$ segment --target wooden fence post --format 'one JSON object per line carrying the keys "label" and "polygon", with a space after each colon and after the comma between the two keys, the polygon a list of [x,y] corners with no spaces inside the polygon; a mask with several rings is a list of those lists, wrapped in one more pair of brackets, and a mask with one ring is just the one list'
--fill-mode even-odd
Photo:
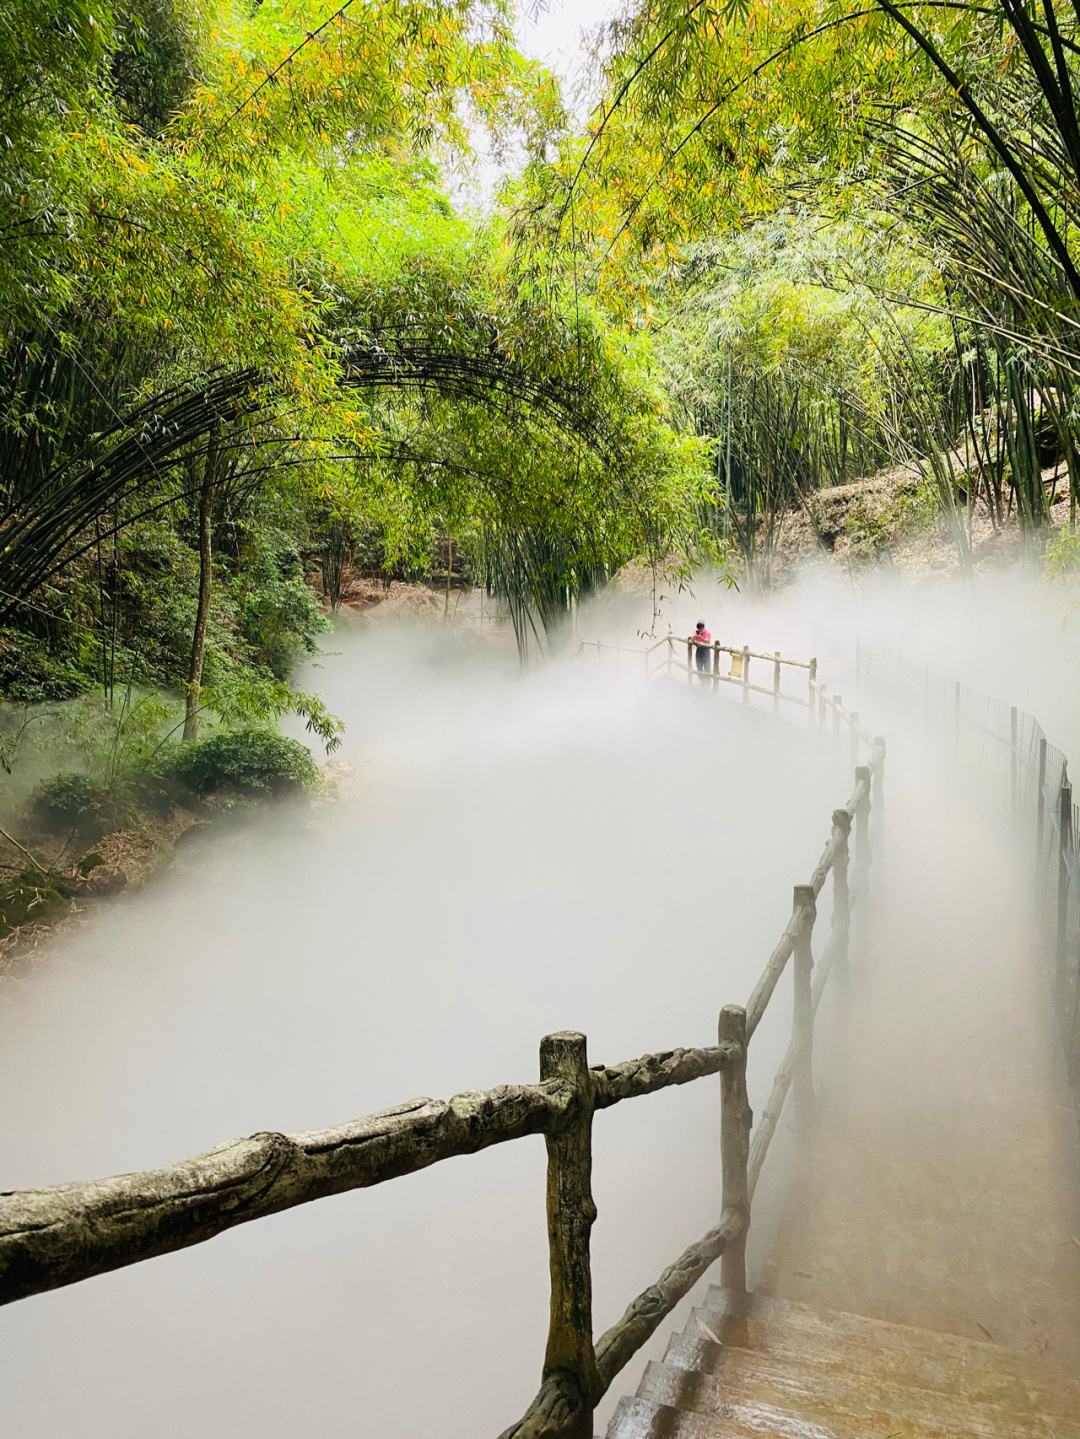
{"label": "wooden fence post", "polygon": [[817,657],[810,659],[808,663],[808,715],[810,726],[814,724],[817,684]]}
{"label": "wooden fence post", "polygon": [[880,860],[881,846],[883,842],[885,809],[884,792],[884,782],[886,754],[886,741],[882,736],[876,736],[873,741],[873,750],[874,756],[872,768],[871,800],[874,819],[875,845]]}
{"label": "wooden fence post", "polygon": [[833,811],[832,820],[834,831],[841,839],[832,867],[832,934],[836,949],[836,961],[838,972],[842,980],[847,978],[849,969],[850,905],[849,870],[851,817],[845,808]]}
{"label": "wooden fence post", "polygon": [[855,814],[856,841],[855,862],[855,882],[862,892],[863,904],[869,887],[869,872],[871,858],[869,824],[871,808],[871,769],[867,766],[858,766],[855,772],[856,782],[861,791]]}
{"label": "wooden fence post", "polygon": [[1063,772],[1059,793],[1058,816],[1058,862],[1055,991],[1055,1003],[1059,1009],[1063,1001],[1067,952],[1068,906],[1072,841],[1072,792],[1067,772]]}
{"label": "wooden fence post", "polygon": [[750,1214],[750,1206],[747,1171],[752,1117],[747,1094],[746,1077],[747,1047],[745,1010],[737,1006],[725,1006],[720,1012],[718,1024],[718,1043],[733,1047],[734,1055],[720,1071],[721,1095],[722,1221],[734,1214],[742,1218],[742,1227],[738,1237],[728,1241],[721,1258],[721,1285],[741,1293],[746,1293],[746,1248]]}
{"label": "wooden fence post", "polygon": [[857,765],[858,759],[859,732],[858,729],[858,712],[852,712],[850,716],[851,729],[850,740],[850,762],[853,766]]}
{"label": "wooden fence post", "polygon": [[834,693],[832,699],[833,729],[833,733],[834,737],[839,735],[840,728],[842,700],[839,694]]}
{"label": "wooden fence post", "polygon": [[743,704],[749,704],[749,670],[750,658],[748,646],[744,646],[742,650],[743,668],[742,682],[743,684]]}
{"label": "wooden fence post", "polygon": [[821,682],[818,687],[819,716],[820,726],[823,732],[827,727],[827,686],[825,682]]}
{"label": "wooden fence post", "polygon": [[779,712],[780,706],[781,682],[781,655],[778,650],[774,655],[773,698],[773,702],[774,712]]}
{"label": "wooden fence post", "polygon": [[1043,893],[1044,880],[1043,863],[1043,853],[1045,834],[1045,787],[1047,756],[1047,742],[1044,734],[1040,733],[1038,745],[1036,809],[1036,864],[1035,868],[1036,886],[1036,893],[1041,904]]}
{"label": "wooden fence post", "polygon": [[794,979],[793,1032],[796,1053],[793,1075],[794,1098],[800,1124],[808,1120],[814,1103],[813,1074],[812,935],[816,911],[816,899],[812,885],[795,885],[793,900],[794,912],[803,916],[794,945]]}
{"label": "wooden fence post", "polygon": [[574,1092],[574,1107],[566,1127],[547,1135],[547,1215],[550,1281],[550,1319],[543,1373],[545,1379],[555,1374],[568,1377],[581,1395],[582,1405],[566,1433],[569,1439],[592,1439],[592,1409],[602,1389],[593,1346],[590,1235],[597,1214],[591,1191],[591,1134],[593,1111],[593,1080],[589,1070],[585,1035],[573,1032],[560,1032],[543,1037],[540,1048],[540,1081],[555,1081]]}
{"label": "wooden fence post", "polygon": [[690,638],[686,641],[687,661],[686,666],[687,670],[688,682],[692,683],[693,675],[694,644]]}
{"label": "wooden fence post", "polygon": [[719,642],[714,642],[713,649],[713,663],[712,665],[714,689],[718,689],[720,681],[721,657],[721,651],[719,646]]}

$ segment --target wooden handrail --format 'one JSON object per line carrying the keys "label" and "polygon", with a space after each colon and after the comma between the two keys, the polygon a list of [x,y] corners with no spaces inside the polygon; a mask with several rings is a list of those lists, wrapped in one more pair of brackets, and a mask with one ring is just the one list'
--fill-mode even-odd
{"label": "wooden handrail", "polygon": [[[540,1082],[462,1093],[449,1100],[417,1099],[331,1129],[296,1134],[260,1133],[164,1168],[88,1183],[0,1193],[0,1303],[7,1303],[199,1243],[246,1222],[321,1198],[397,1178],[445,1159],[542,1132],[548,1149],[547,1203],[551,1292],[549,1330],[539,1394],[520,1421],[505,1431],[502,1439],[590,1439],[594,1407],[619,1372],[713,1262],[722,1256],[724,1284],[745,1288],[745,1245],[753,1196],[788,1093],[795,1089],[803,1122],[812,1101],[813,1020],[833,966],[847,970],[850,917],[857,896],[866,894],[870,860],[869,818],[874,797],[880,802],[885,746],[876,738],[870,765],[858,767],[849,804],[832,813],[832,830],[810,883],[795,887],[793,913],[744,1010],[730,1005],[720,1013],[716,1046],[662,1051],[610,1066],[588,1067],[585,1036],[571,1032],[545,1036],[540,1045]],[[721,1221],[663,1272],[595,1344],[592,1336],[590,1233],[596,1214],[591,1191],[591,1138],[595,1112],[621,1102],[716,1074],[721,1080]],[[746,1091],[746,1050],[791,956],[796,974],[792,1037],[761,1118],[754,1128]],[[816,965],[811,948],[819,895],[829,874],[834,878],[831,935]],[[854,830],[854,894],[849,886],[849,835]]]}
{"label": "wooden handrail", "polygon": [[[753,651],[744,646],[732,646],[713,640],[705,647],[713,651],[717,651],[734,656],[742,656],[766,661],[772,664],[778,663],[784,666],[803,669],[810,669],[813,662],[786,658],[776,652],[769,653]],[[684,643],[691,646],[698,647],[693,635],[685,637]],[[669,643],[677,643],[675,636],[666,636],[665,641]]]}
{"label": "wooden handrail", "polygon": [[[353,1189],[370,1187],[452,1158],[531,1134],[558,1132],[571,1108],[571,1097],[555,1080],[533,1085],[510,1085],[459,1094],[447,1101],[421,1097],[331,1129],[293,1134],[266,1132],[227,1141],[208,1152],[159,1169],[91,1182],[30,1190],[0,1191],[0,1305],[196,1244],[252,1220]],[[649,1054],[612,1067],[591,1069],[595,1109],[608,1108],[622,1101],[719,1073],[730,1054],[720,1046]]]}
{"label": "wooden handrail", "polygon": [[[1046,908],[1045,917],[1050,939],[1046,954],[1053,1009],[1066,1057],[1070,1085],[1080,1099],[1080,846],[1080,812],[1074,809],[1066,755],[1050,743],[1036,716],[999,697],[970,690],[957,679],[933,672],[926,663],[911,664],[898,649],[867,656],[859,645],[856,652],[857,671],[869,673],[875,658],[886,660],[889,680],[907,688],[921,699],[925,720],[932,706],[940,706],[941,721],[950,729],[955,755],[961,754],[961,735],[969,731],[994,742],[1008,755],[1009,816],[1015,831],[1023,828],[1030,808],[1033,824],[1035,893]],[[1008,715],[1008,729],[975,719],[975,712],[983,704],[995,706],[1000,720]]]}
{"label": "wooden handrail", "polygon": [[244,1223],[338,1193],[372,1186],[425,1168],[436,1162],[562,1126],[573,1099],[558,1082],[508,1086],[459,1094],[448,1101],[419,1098],[331,1129],[295,1134],[264,1132],[232,1141],[171,1166],[88,1183],[0,1193],[0,1305],[197,1244]]}
{"label": "wooden handrail", "polygon": [[655,1092],[663,1088],[686,1083],[721,1072],[732,1056],[732,1047],[721,1044],[713,1048],[679,1049],[663,1053],[648,1055],[610,1067],[594,1067],[592,1071],[595,1083],[594,1108],[603,1109],[627,1099]]}

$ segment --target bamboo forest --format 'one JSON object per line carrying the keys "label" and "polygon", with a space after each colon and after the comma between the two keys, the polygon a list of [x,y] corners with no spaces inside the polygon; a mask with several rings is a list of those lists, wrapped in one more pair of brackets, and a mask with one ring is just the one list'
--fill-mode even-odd
{"label": "bamboo forest", "polygon": [[14,1439],[285,1439],[300,1432],[378,1439],[1080,1439],[1080,826],[1068,763],[1080,752],[1080,4],[1040,0],[6,0],[0,6],[0,1085],[0,1427]]}

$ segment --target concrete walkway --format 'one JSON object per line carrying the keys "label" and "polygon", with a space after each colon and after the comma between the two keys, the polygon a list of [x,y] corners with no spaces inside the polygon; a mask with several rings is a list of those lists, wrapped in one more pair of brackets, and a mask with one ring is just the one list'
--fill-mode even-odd
{"label": "concrete walkway", "polygon": [[871,951],[859,936],[848,1000],[832,999],[818,1038],[818,1110],[815,1131],[802,1143],[790,1202],[753,1284],[763,1293],[1046,1355],[1048,1367],[1080,1369],[1080,1146],[1076,1116],[1051,1018],[1040,943],[1026,913],[1029,853],[1013,853],[961,795],[942,803],[940,790],[926,777],[922,756],[890,756],[886,842],[875,864]]}

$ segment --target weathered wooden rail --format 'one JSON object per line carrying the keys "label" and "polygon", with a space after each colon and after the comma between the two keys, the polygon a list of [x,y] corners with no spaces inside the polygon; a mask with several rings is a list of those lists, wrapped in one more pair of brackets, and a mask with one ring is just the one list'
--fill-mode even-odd
{"label": "weathered wooden rail", "polygon": [[[578,654],[608,655],[617,664],[643,665],[646,676],[684,677],[688,683],[718,688],[723,685],[737,687],[745,705],[753,695],[770,699],[774,713],[789,705],[807,710],[810,723],[838,735],[845,733],[849,736],[853,764],[857,763],[862,746],[869,758],[873,755],[875,737],[860,724],[858,713],[845,707],[840,694],[830,694],[827,684],[818,677],[818,659],[800,660],[783,656],[779,651],[762,652],[717,641],[700,646],[693,636],[681,637],[668,634],[646,645],[635,646],[592,640],[579,640]],[[798,689],[784,688],[784,674],[796,676]],[[708,660],[705,667],[698,666],[698,657],[704,652]],[[768,682],[762,683],[751,676],[756,675],[764,672]],[[731,660],[730,670],[722,668],[725,657]],[[679,662],[679,650],[685,650],[685,663]]]}
{"label": "weathered wooden rail", "polygon": [[1066,755],[1050,742],[1037,718],[1022,708],[976,690],[951,677],[944,676],[894,650],[858,648],[855,663],[860,680],[894,685],[920,708],[926,721],[933,718],[958,761],[966,756],[990,765],[998,780],[993,787],[1003,806],[1007,802],[1014,832],[1033,844],[1035,899],[1044,916],[1044,931],[1050,938],[1046,956],[1051,1000],[1065,1055],[1069,1082],[1080,1100],[1080,812],[1074,802]]}
{"label": "weathered wooden rail", "polygon": [[[550,1315],[539,1393],[520,1420],[505,1431],[501,1439],[590,1439],[594,1407],[655,1329],[718,1258],[725,1286],[745,1290],[747,1238],[755,1189],[789,1092],[802,1122],[813,1109],[813,1022],[831,972],[847,970],[852,908],[869,887],[871,809],[881,792],[886,747],[873,739],[870,762],[857,767],[851,798],[832,814],[830,834],[809,881],[794,887],[792,914],[744,1009],[730,1004],[719,1011],[716,1045],[653,1053],[612,1066],[589,1066],[585,1035],[573,1032],[550,1034],[540,1042],[540,1081],[460,1094],[448,1100],[416,1099],[332,1129],[291,1134],[264,1131],[163,1168],[86,1183],[0,1193],[0,1303],[9,1303],[203,1242],[242,1224],[328,1196],[385,1182],[439,1162],[533,1134],[544,1134],[547,1148],[547,1224],[549,1243]],[[593,1341],[590,1233],[597,1214],[591,1191],[591,1138],[596,1112],[661,1090],[716,1075],[720,1077],[720,1194],[718,1222],[630,1303],[620,1320]],[[746,1080],[748,1047],[789,963],[794,974],[791,1041],[756,1127],[750,1110]],[[813,949],[819,897],[832,876],[829,933],[815,964]]]}

